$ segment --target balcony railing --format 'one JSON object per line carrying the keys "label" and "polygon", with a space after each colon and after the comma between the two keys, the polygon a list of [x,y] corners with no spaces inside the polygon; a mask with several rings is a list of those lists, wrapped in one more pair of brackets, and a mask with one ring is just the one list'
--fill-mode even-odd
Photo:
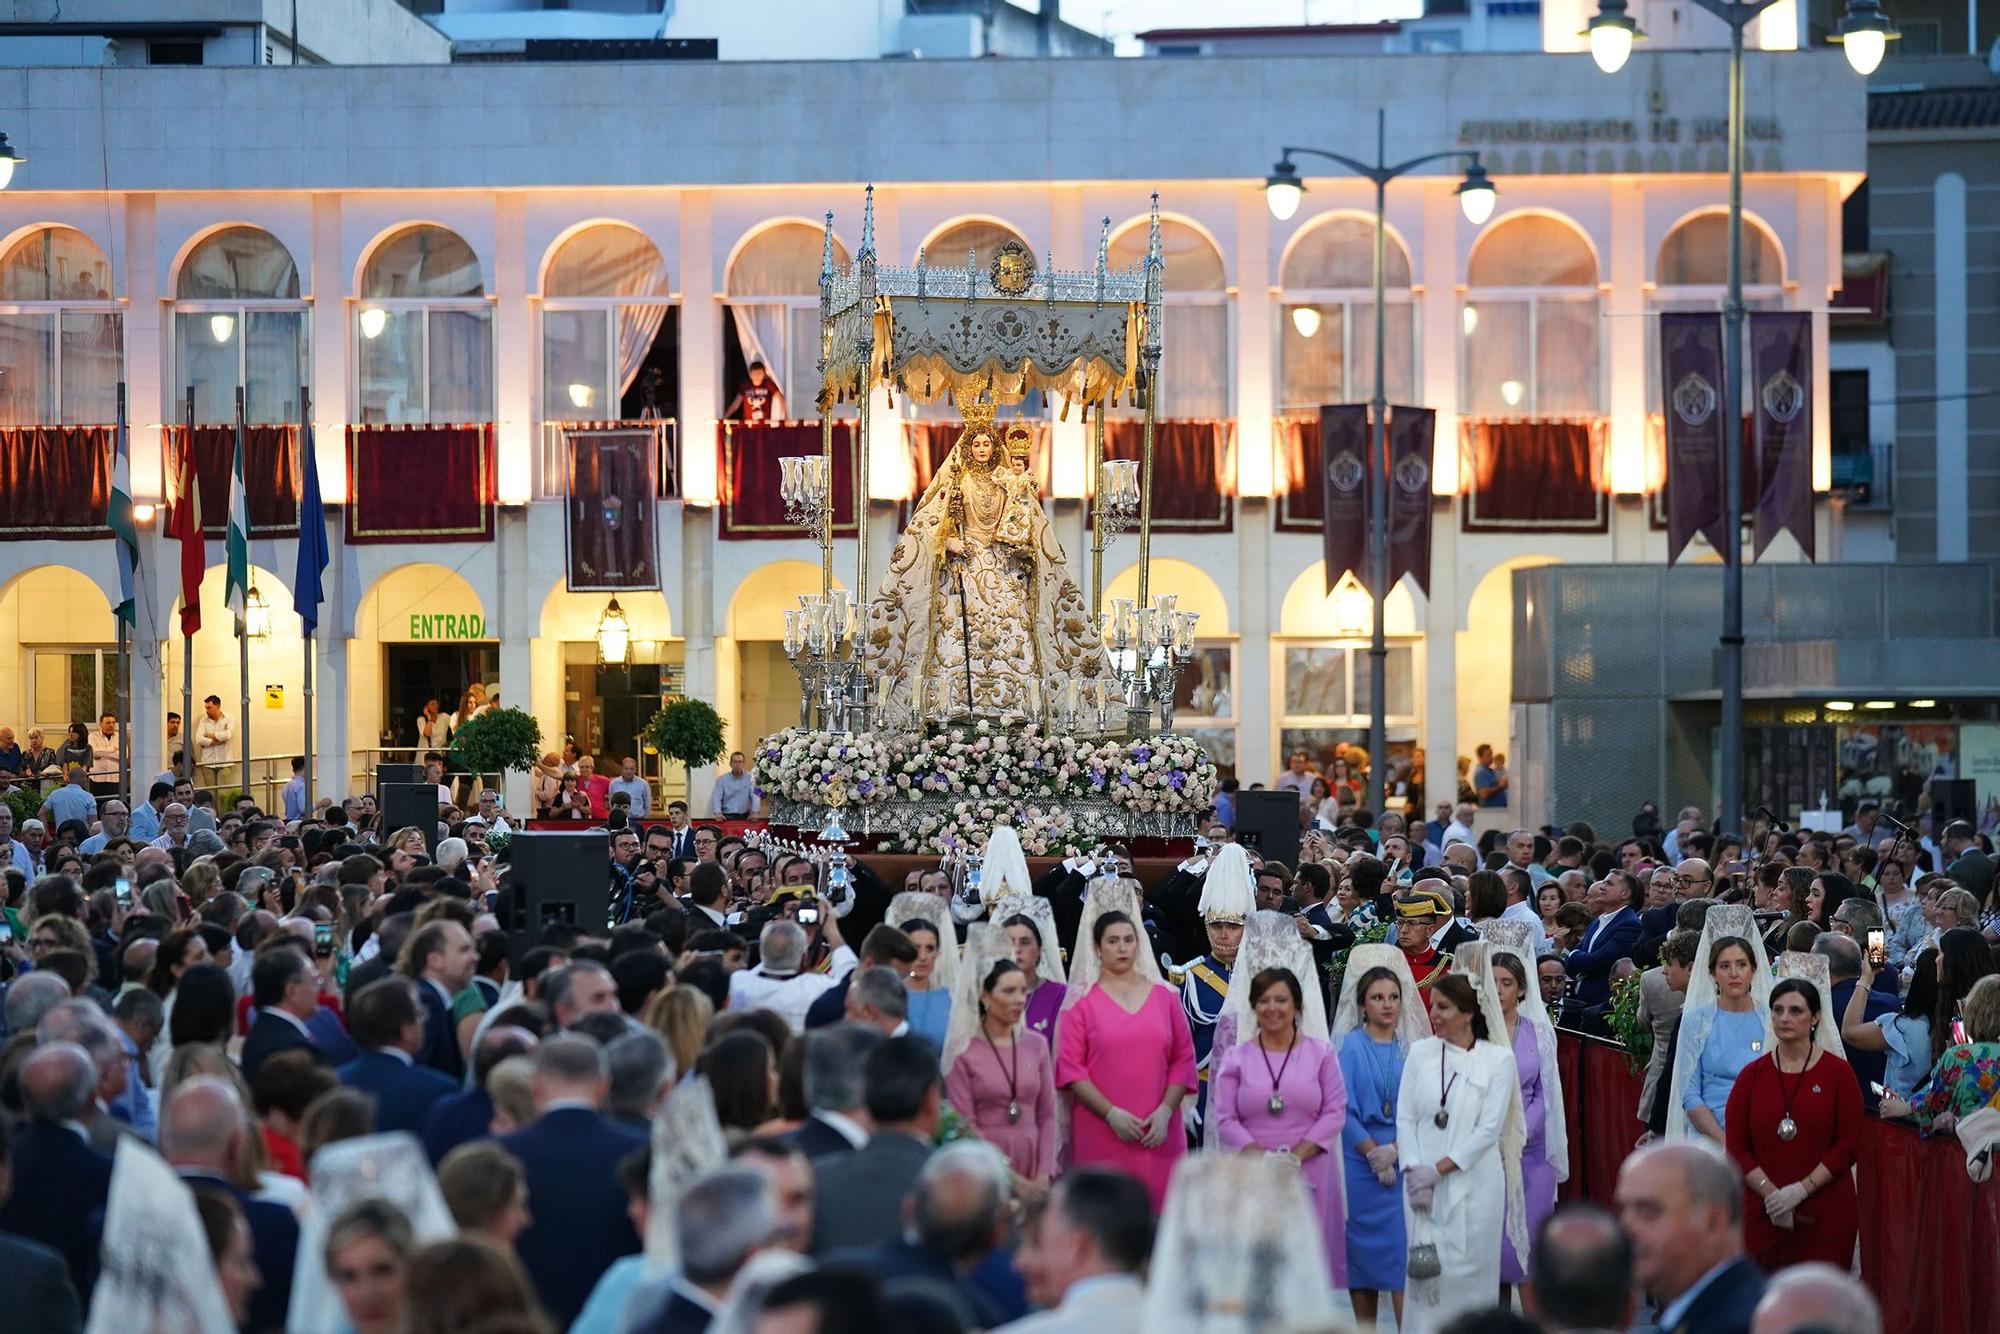
{"label": "balcony railing", "polygon": [[677,420],[669,418],[640,420],[586,421],[544,421],[538,458],[534,494],[539,499],[560,499],[567,494],[570,463],[570,435],[575,432],[605,432],[646,431],[652,434],[657,477],[656,496],[661,499],[676,499],[681,493],[680,443]]}

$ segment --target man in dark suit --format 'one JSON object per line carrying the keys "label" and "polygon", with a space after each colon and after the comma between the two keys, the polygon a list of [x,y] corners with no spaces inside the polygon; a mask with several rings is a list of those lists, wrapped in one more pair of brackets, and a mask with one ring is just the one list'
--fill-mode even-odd
{"label": "man in dark suit", "polygon": [[[803,1085],[809,1116],[789,1138],[808,1159],[813,1161],[857,1151],[869,1141],[869,1124],[862,1073],[869,1054],[885,1039],[883,1034],[866,1026],[843,1024],[808,1032]],[[884,925],[876,931],[895,930]]]}
{"label": "man in dark suit", "polygon": [[629,1325],[635,1334],[705,1334],[727,1296],[734,1279],[753,1255],[770,1244],[780,1220],[767,1180],[754,1171],[732,1166],[696,1179],[686,1190],[677,1204],[675,1225],[679,1240],[681,1267],[668,1284],[664,1302],[656,1312]]}
{"label": "man in dark suit", "polygon": [[1609,1001],[1612,970],[1619,960],[1628,956],[1640,939],[1644,927],[1633,905],[1644,900],[1635,877],[1615,868],[1589,887],[1586,903],[1595,916],[1578,947],[1563,956],[1564,965],[1576,985],[1571,999],[1576,1007],[1601,1006]]}
{"label": "man in dark suit", "polygon": [[466,1068],[452,1018],[453,998],[470,985],[477,967],[477,952],[469,932],[455,921],[440,919],[421,927],[411,939],[408,950],[408,966],[424,1011],[424,1043],[417,1057],[419,1063],[441,1072],[455,1083],[462,1080]]}
{"label": "man in dark suit", "polygon": [[91,1149],[74,1127],[94,1099],[98,1076],[86,1051],[72,1042],[48,1042],[30,1054],[18,1072],[19,1093],[30,1120],[15,1138],[9,1195],[0,1208],[0,1230],[52,1250],[62,1258],[76,1293],[87,1293],[94,1279],[112,1168],[111,1159]]}
{"label": "man in dark suit", "polygon": [[253,961],[251,970],[252,996],[258,1013],[245,1040],[239,1059],[245,1078],[253,1081],[264,1059],[280,1051],[302,1048],[323,1059],[306,1023],[318,1012],[318,978],[310,958],[286,936],[266,947]]}
{"label": "man in dark suit", "polygon": [[847,992],[854,973],[866,967],[888,967],[907,980],[916,960],[917,949],[913,941],[898,928],[886,923],[878,923],[863,939],[858,955],[858,964],[832,988],[814,1000],[805,1013],[805,1026],[808,1031],[838,1024],[844,1019]]}
{"label": "man in dark suit", "polygon": [[231,1173],[240,1156],[248,1126],[247,1113],[231,1084],[214,1076],[196,1076],[180,1083],[169,1096],[160,1115],[160,1149],[184,1180],[215,1185],[235,1197],[250,1228],[254,1257],[263,1281],[250,1300],[247,1332],[284,1330],[299,1242],[298,1218],[284,1205],[257,1200],[232,1182]]}
{"label": "man in dark suit", "polygon": [[1655,1303],[1657,1326],[1667,1334],[1747,1334],[1766,1283],[1763,1276],[1743,1252],[1743,1180],[1732,1161],[1697,1143],[1683,1140],[1650,1145],[1624,1160],[1615,1194],[1621,1226],[1632,1241],[1635,1278]]}
{"label": "man in dark suit", "polygon": [[[25,1330],[45,1331],[49,1334],[78,1334],[81,1328],[81,1306],[62,1256],[48,1246],[10,1233],[0,1232],[0,1291],[5,1293],[10,1322]],[[0,1118],[0,1207],[9,1198],[11,1180],[10,1161],[13,1133],[5,1118]]]}
{"label": "man in dark suit", "polygon": [[1026,1314],[1025,1300],[1017,1310],[1004,1310],[990,1294],[968,1282],[973,1271],[1003,1244],[1008,1222],[1009,1175],[1005,1163],[988,1144],[964,1140],[940,1150],[925,1162],[912,1195],[905,1201],[906,1233],[871,1247],[845,1247],[829,1254],[824,1263],[864,1269],[900,1290],[926,1291],[957,1311],[966,1328],[993,1329]]}
{"label": "man in dark suit", "polygon": [[537,1044],[533,1033],[503,1022],[495,1024],[482,1035],[473,1054],[474,1087],[448,1095],[433,1103],[422,1119],[420,1131],[427,1152],[434,1165],[458,1145],[489,1137],[495,1107],[487,1087],[493,1068],[510,1056],[531,1054]]}
{"label": "man in dark suit", "polygon": [[523,1164],[534,1221],[518,1238],[515,1247],[549,1314],[564,1328],[575,1319],[601,1274],[618,1258],[637,1252],[641,1243],[628,1215],[626,1193],[618,1182],[617,1165],[623,1157],[646,1142],[643,1136],[613,1123],[601,1113],[609,1083],[603,1051],[596,1040],[569,1033],[548,1039],[536,1050],[533,1089],[538,1116],[534,1123],[498,1141]]}
{"label": "man in dark suit", "polygon": [[456,1083],[438,1072],[416,1065],[414,1058],[423,1041],[422,1020],[412,983],[404,977],[387,977],[370,984],[353,997],[348,1010],[353,1037],[363,1049],[360,1057],[335,1071],[342,1084],[373,1094],[377,1100],[376,1131],[416,1130],[433,1104],[457,1091]]}
{"label": "man in dark suit", "polygon": [[394,973],[396,961],[414,926],[414,913],[405,911],[387,914],[377,927],[374,938],[378,943],[378,952],[370,958],[355,965],[349,972],[344,989],[345,997],[351,998],[368,985]]}
{"label": "man in dark suit", "polygon": [[864,1104],[875,1129],[865,1148],[815,1163],[815,1211],[812,1253],[820,1257],[839,1247],[873,1247],[902,1236],[903,1204],[931,1151],[940,1117],[941,1086],[935,1049],[924,1037],[908,1035],[884,1040],[868,1056],[863,1068]]}

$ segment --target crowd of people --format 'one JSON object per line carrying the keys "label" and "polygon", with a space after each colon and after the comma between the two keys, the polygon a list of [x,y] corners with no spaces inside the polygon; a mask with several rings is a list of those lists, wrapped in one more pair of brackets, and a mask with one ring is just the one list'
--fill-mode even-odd
{"label": "crowd of people", "polygon": [[[1476,834],[1455,803],[1423,825],[1347,803],[1315,808],[1295,867],[1265,857],[1216,819],[1187,859],[1154,871],[1111,845],[1032,874],[1011,829],[996,829],[975,887],[932,863],[885,881],[866,857],[844,871],[670,804],[662,821],[629,789],[590,817],[607,832],[610,916],[516,930],[498,794],[441,788],[438,825],[388,829],[369,794],[278,816],[158,782],[138,811],[90,793],[80,766],[30,844],[6,831],[0,1115],[0,1276],[27,1329],[79,1329],[86,1310],[126,1311],[161,1261],[131,1254],[135,1209],[199,1222],[203,1279],[237,1328],[255,1331],[851,1331],[1334,1328],[1340,1293],[1363,1329],[1391,1312],[1401,1330],[1627,1329],[1645,1309],[1664,1330],[1879,1330],[1872,1298],[1854,1281],[1856,1140],[1862,1116],[1904,1117],[1934,1135],[1990,1105],[2000,1084],[2000,932],[1989,843],[1978,831],[1753,832],[1747,841],[1701,828],[1699,813],[1610,840],[1583,826]],[[1622,1032],[1631,1012],[1654,1044],[1634,1142],[1613,1200],[1557,1206],[1570,1163],[1556,1028]],[[1248,1192],[1261,1204],[1226,1227],[1209,1220]],[[125,1164],[156,1154],[168,1186]]]}

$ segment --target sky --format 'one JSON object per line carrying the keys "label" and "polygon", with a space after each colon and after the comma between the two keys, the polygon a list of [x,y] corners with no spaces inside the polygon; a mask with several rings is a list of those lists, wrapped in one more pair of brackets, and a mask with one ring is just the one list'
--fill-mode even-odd
{"label": "sky", "polygon": [[[1063,19],[1078,26],[1119,38],[1121,54],[1136,51],[1136,43],[1130,41],[1132,34],[1157,28],[1357,23],[1422,13],[1422,0],[1063,0]],[[1025,8],[1034,9],[1033,0],[1015,0]]]}

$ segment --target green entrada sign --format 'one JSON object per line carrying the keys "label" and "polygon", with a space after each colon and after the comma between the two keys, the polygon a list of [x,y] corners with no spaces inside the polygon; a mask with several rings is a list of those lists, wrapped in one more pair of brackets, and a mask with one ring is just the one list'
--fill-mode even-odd
{"label": "green entrada sign", "polygon": [[475,641],[488,639],[487,629],[483,616],[479,614],[425,614],[411,613],[409,617],[409,639],[413,641]]}

